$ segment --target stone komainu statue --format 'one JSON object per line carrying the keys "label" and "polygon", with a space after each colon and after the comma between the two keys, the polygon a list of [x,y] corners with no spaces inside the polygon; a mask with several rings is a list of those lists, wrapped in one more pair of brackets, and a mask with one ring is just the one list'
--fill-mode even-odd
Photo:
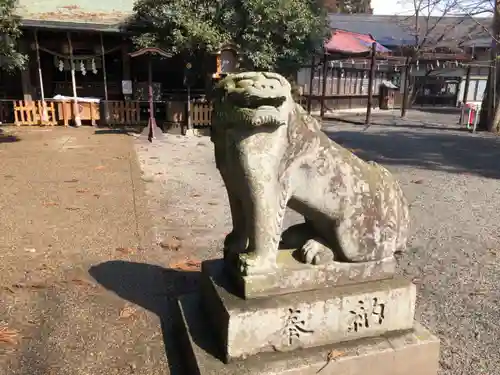
{"label": "stone komainu statue", "polygon": [[246,72],[229,75],[219,82],[214,91],[214,110],[212,124],[212,138],[215,148],[215,159],[227,189],[232,216],[233,230],[225,239],[225,256],[238,253],[242,273],[247,275],[273,272],[282,233],[282,223],[287,205],[305,217],[301,235],[307,236],[298,251],[301,259],[306,263],[319,264],[330,262],[369,262],[393,257],[395,252],[405,249],[409,231],[409,211],[407,202],[398,183],[387,169],[373,162],[365,162],[327,137],[321,130],[318,121],[307,115],[301,107],[292,100],[290,83],[279,74],[262,72]]}

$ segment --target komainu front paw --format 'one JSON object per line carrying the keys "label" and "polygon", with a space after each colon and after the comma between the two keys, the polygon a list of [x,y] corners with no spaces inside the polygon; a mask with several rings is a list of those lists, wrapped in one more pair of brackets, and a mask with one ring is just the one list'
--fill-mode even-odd
{"label": "komainu front paw", "polygon": [[300,250],[301,258],[304,263],[309,264],[317,265],[330,263],[334,261],[334,256],[333,251],[318,240],[314,239],[309,239]]}
{"label": "komainu front paw", "polygon": [[259,256],[254,252],[250,253],[239,254],[239,269],[242,275],[246,276],[250,275],[261,274],[274,273],[277,267],[276,258]]}

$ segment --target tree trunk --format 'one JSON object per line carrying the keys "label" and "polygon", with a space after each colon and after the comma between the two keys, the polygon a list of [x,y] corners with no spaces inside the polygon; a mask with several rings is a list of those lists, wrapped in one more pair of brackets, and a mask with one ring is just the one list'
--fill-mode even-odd
{"label": "tree trunk", "polygon": [[406,116],[408,101],[409,90],[408,92],[409,86],[408,88],[409,83],[410,67],[410,60],[408,57],[406,60],[403,87],[404,89],[402,102],[401,111],[401,117],[403,118]]}

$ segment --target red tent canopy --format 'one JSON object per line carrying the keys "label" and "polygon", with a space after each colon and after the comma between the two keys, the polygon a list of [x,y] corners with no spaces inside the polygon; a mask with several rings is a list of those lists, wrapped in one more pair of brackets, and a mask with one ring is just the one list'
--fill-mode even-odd
{"label": "red tent canopy", "polygon": [[337,53],[347,55],[358,55],[370,53],[372,47],[372,43],[376,42],[376,51],[380,53],[388,53],[391,51],[375,41],[371,35],[367,34],[360,34],[338,29],[333,31],[331,37],[324,45],[325,51],[328,53]]}

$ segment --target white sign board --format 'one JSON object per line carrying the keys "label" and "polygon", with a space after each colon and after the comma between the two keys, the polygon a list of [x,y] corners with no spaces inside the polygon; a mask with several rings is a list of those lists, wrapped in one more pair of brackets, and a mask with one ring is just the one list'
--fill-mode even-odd
{"label": "white sign board", "polygon": [[122,80],[122,93],[125,95],[131,95],[133,92],[132,85],[132,81],[130,80]]}

